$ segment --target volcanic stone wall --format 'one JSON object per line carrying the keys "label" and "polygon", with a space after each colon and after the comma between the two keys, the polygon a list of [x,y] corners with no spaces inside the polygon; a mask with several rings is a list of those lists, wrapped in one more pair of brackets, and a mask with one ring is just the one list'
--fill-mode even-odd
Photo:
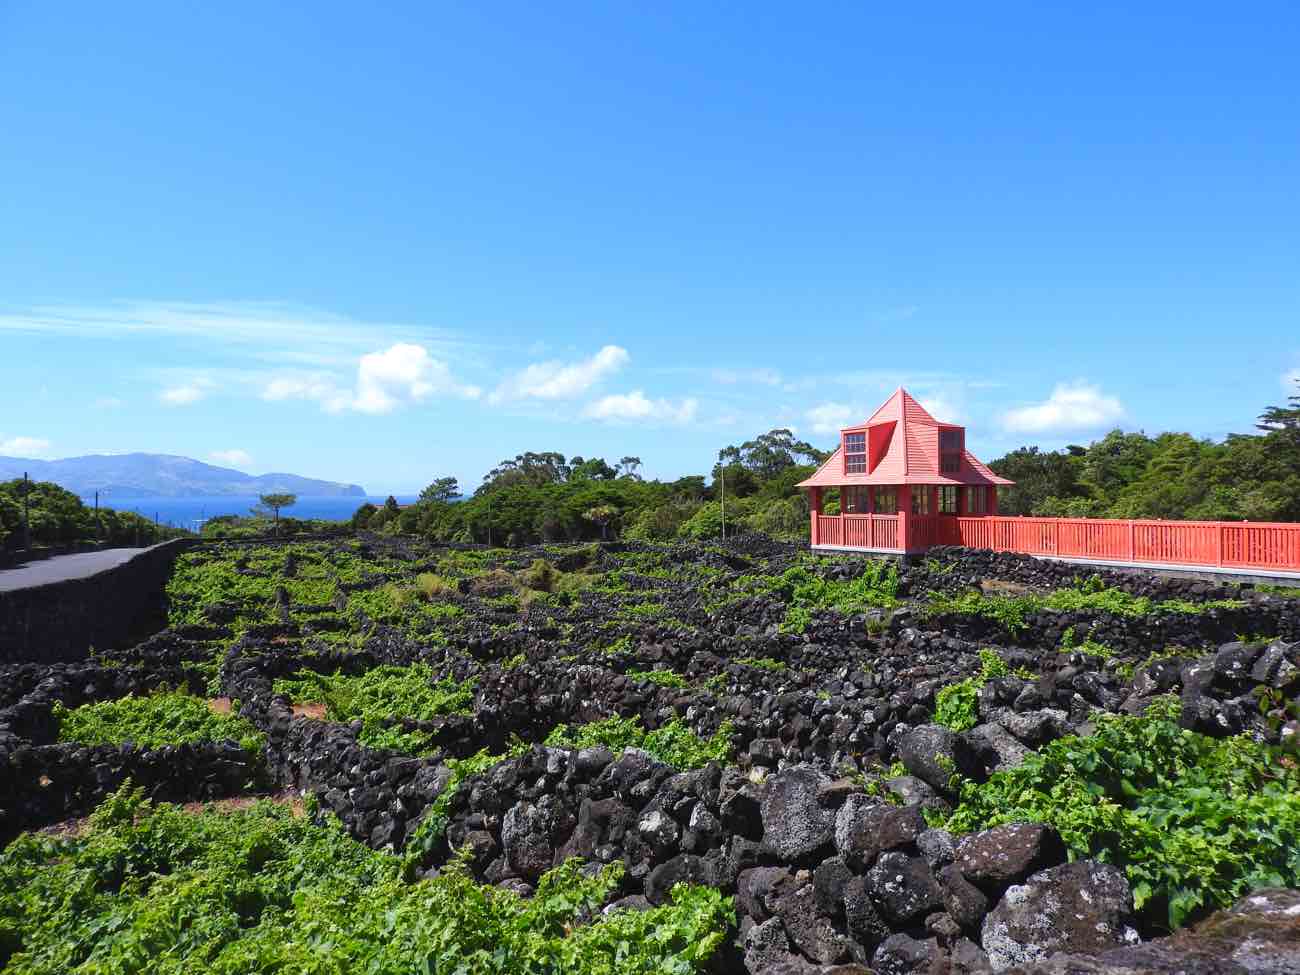
{"label": "volcanic stone wall", "polygon": [[166,626],[165,586],[178,555],[199,542],[194,539],[178,539],[155,546],[120,565],[88,577],[0,593],[0,663],[27,661],[46,663],[84,659],[92,647],[101,650],[127,646]]}

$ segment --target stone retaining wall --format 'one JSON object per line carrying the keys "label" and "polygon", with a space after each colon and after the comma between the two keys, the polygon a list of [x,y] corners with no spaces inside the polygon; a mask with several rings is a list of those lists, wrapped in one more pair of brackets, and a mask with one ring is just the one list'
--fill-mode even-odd
{"label": "stone retaining wall", "polygon": [[129,646],[166,626],[165,586],[178,555],[199,543],[197,539],[176,539],[151,547],[125,563],[90,576],[0,593],[0,663],[27,661],[45,663],[84,659],[92,648],[101,650]]}

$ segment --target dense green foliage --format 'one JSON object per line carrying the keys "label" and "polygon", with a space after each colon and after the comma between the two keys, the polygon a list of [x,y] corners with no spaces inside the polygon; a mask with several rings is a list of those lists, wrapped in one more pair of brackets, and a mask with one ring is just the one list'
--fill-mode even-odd
{"label": "dense green foliage", "polygon": [[328,675],[306,672],[295,678],[282,678],[274,681],[273,692],[287,696],[296,703],[318,703],[326,705],[326,717],[331,721],[348,722],[359,719],[364,723],[358,740],[367,746],[417,754],[427,751],[432,740],[431,733],[416,730],[404,731],[390,720],[399,717],[420,721],[467,710],[473,699],[474,685],[472,681],[458,682],[452,679],[436,680],[431,667],[418,663],[407,667],[381,666],[356,676]]}
{"label": "dense green foliage", "polygon": [[648,733],[637,718],[620,718],[616,716],[582,725],[560,725],[547,737],[546,744],[559,747],[574,748],[606,746],[616,753],[630,747],[641,748],[659,760],[682,770],[700,768],[712,761],[725,762],[731,760],[733,729],[729,722],[724,722],[710,739],[702,739],[677,718]]}
{"label": "dense green foliage", "polygon": [[1092,577],[1076,586],[1055,590],[1046,594],[1027,594],[1020,596],[986,595],[973,589],[959,594],[930,593],[925,610],[929,615],[976,615],[997,621],[1013,634],[1022,633],[1027,625],[1027,617],[1041,610],[1106,612],[1125,617],[1135,618],[1162,613],[1195,614],[1218,608],[1239,608],[1245,604],[1238,599],[1210,600],[1196,603],[1180,600],[1154,601],[1145,596],[1136,596],[1119,589],[1104,586],[1098,577]]}
{"label": "dense green foliage", "polygon": [[870,608],[889,608],[897,605],[898,571],[895,562],[882,560],[867,560],[862,563],[860,575],[848,580],[828,579],[817,571],[818,565],[805,563],[793,566],[768,584],[770,589],[788,602],[787,615],[782,627],[787,632],[802,632],[809,626],[814,611],[830,609],[846,615],[860,613]]}
{"label": "dense green foliage", "polygon": [[955,731],[965,731],[975,726],[978,713],[978,691],[990,680],[1007,675],[1008,669],[1005,663],[992,649],[982,649],[979,653],[982,668],[979,674],[943,687],[937,692],[934,721]]}
{"label": "dense green foliage", "polygon": [[55,839],[28,833],[0,853],[0,967],[14,975],[131,975],[145,971],[162,975],[246,975],[254,972],[281,975],[386,975],[483,973],[593,975],[698,972],[722,942],[733,920],[730,902],[712,888],[677,886],[670,904],[644,912],[622,911],[582,923],[617,888],[620,866],[607,867],[595,876],[585,876],[574,859],[543,876],[533,899],[476,883],[455,862],[430,881],[406,882],[401,858],[368,850],[334,825],[319,826],[267,802],[242,811],[187,814],[175,806],[151,804],[124,788],[96,811],[89,834]]}
{"label": "dense green foliage", "polygon": [[[45,546],[78,542],[101,542],[111,545],[147,544],[187,534],[183,530],[155,526],[153,521],[138,514],[101,507],[97,518],[95,508],[87,505],[75,494],[51,482],[30,482],[26,487],[32,546]],[[22,548],[23,542],[24,481],[20,478],[0,483],[0,547],[8,549]]]}
{"label": "dense green foliage", "polygon": [[638,472],[640,459],[626,456],[613,466],[601,458],[566,457],[557,452],[527,452],[493,467],[473,496],[454,501],[455,480],[441,477],[424,490],[418,502],[407,507],[363,505],[354,516],[351,527],[391,533],[418,534],[435,540],[520,545],[534,542],[594,540],[619,535],[649,541],[718,537],[723,530],[722,483],[725,479],[727,532],[760,531],[779,537],[802,538],[807,534],[807,500],[795,486],[826,455],[784,430],[774,430],[739,445],[723,449],[710,486],[702,475],[688,476],[672,482],[644,481]]}
{"label": "dense green foliage", "polygon": [[1050,822],[1060,833],[1073,857],[1098,859],[1124,867],[1133,885],[1137,906],[1177,927],[1198,909],[1228,906],[1246,891],[1264,886],[1300,885],[1300,767],[1274,749],[1242,736],[1218,740],[1179,728],[1177,699],[1168,697],[1141,717],[1097,714],[1097,733],[1088,737],[1067,737],[1051,743],[1013,769],[995,774],[984,784],[967,783],[947,827],[964,832],[1017,821]]}
{"label": "dense green foliage", "polygon": [[628,672],[628,676],[636,679],[648,681],[662,687],[684,688],[688,685],[685,677],[671,670],[633,670]]}
{"label": "dense green foliage", "polygon": [[168,745],[232,740],[251,753],[260,755],[264,743],[261,735],[251,723],[234,713],[221,714],[213,711],[205,699],[181,691],[161,690],[146,696],[128,696],[118,699],[88,704],[69,709],[56,702],[52,711],[58,723],[60,741],[94,744],[120,745],[129,741],[142,748],[156,748]]}
{"label": "dense green foliage", "polygon": [[1155,437],[1116,430],[1087,447],[1071,446],[1060,452],[1041,452],[1035,447],[1020,448],[989,464],[994,471],[1017,482],[999,501],[1003,513],[1066,516],[1224,520],[1300,520],[1300,396],[1291,396],[1287,407],[1269,407],[1260,419],[1260,434],[1231,434],[1222,443],[1197,439],[1186,433],[1165,433]]}

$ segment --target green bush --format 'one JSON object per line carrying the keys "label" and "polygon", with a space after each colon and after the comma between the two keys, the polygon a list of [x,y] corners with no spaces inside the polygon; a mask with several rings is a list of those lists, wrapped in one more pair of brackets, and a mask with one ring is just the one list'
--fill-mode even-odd
{"label": "green bush", "polygon": [[16,975],[127,975],[133,973],[228,975],[340,975],[353,972],[383,975],[482,973],[593,975],[702,971],[735,922],[729,900],[711,888],[678,885],[665,906],[599,915],[598,908],[619,888],[620,865],[588,877],[575,859],[545,874],[531,899],[473,881],[455,861],[434,879],[406,882],[401,857],[369,850],[334,825],[320,826],[266,802],[241,811],[189,814],[172,805],[153,805],[125,788],[96,811],[90,832],[76,838],[20,837],[0,853],[0,967]]}
{"label": "green bush", "polygon": [[605,746],[616,752],[632,747],[641,748],[658,759],[681,770],[700,768],[712,761],[728,762],[732,755],[732,739],[734,732],[731,722],[724,722],[710,739],[702,739],[676,718],[654,731],[646,732],[638,718],[620,718],[616,716],[582,725],[560,725],[547,737],[546,744],[557,747],[578,748]]}
{"label": "green bush", "polygon": [[473,699],[474,681],[458,682],[450,678],[436,681],[431,667],[426,664],[415,664],[408,667],[380,666],[358,676],[328,675],[306,672],[299,677],[277,679],[273,685],[274,693],[287,696],[296,703],[320,703],[326,705],[326,715],[330,720],[344,722],[361,719],[364,727],[358,740],[365,746],[416,754],[427,752],[431,746],[432,734],[420,731],[404,731],[387,720],[398,716],[423,721],[454,713],[465,713]]}
{"label": "green bush", "polygon": [[69,709],[58,703],[53,706],[53,714],[58,724],[58,739],[67,742],[120,745],[129,741],[142,748],[151,749],[171,745],[232,740],[252,754],[261,756],[264,738],[251,723],[236,714],[218,714],[211,709],[205,699],[184,692],[163,689],[142,697],[130,695],[119,699],[88,704]]}
{"label": "green bush", "polygon": [[655,670],[645,671],[634,670],[628,671],[627,676],[640,680],[647,681],[663,687],[684,688],[688,685],[685,677],[671,670]]}
{"label": "green bush", "polygon": [[981,670],[979,674],[944,687],[936,693],[935,722],[956,731],[964,731],[976,726],[978,713],[978,692],[988,681],[1008,674],[1007,666],[995,652],[989,649],[980,649],[979,654],[981,661]]}
{"label": "green bush", "polygon": [[897,567],[892,561],[869,560],[862,563],[862,572],[855,578],[845,581],[825,579],[805,562],[791,567],[775,579],[764,580],[761,584],[787,601],[787,614],[781,628],[786,632],[803,632],[809,624],[814,610],[831,609],[846,615],[860,613],[869,608],[889,608],[896,605],[899,580]]}
{"label": "green bush", "polygon": [[1013,636],[1023,633],[1027,626],[1026,617],[1044,608],[1062,611],[1084,611],[1105,612],[1132,618],[1164,613],[1196,614],[1219,608],[1239,608],[1245,604],[1239,600],[1215,600],[1198,603],[1181,600],[1154,601],[1144,596],[1135,596],[1118,589],[1106,588],[1096,576],[1076,587],[1060,589],[1044,595],[1031,594],[1015,597],[987,595],[971,590],[955,596],[931,591],[925,611],[929,615],[970,615],[981,616],[998,622]]}
{"label": "green bush", "polygon": [[1051,743],[1013,769],[995,774],[984,784],[967,783],[947,827],[956,831],[969,831],[1017,821],[1047,822],[1059,831],[1073,858],[1096,858],[1125,868],[1137,902],[1149,919],[1177,927],[1197,911],[1228,906],[1245,892],[1262,886],[1300,886],[1300,769],[1276,750],[1243,736],[1217,740],[1179,727],[1177,698],[1158,701],[1141,717],[1097,714],[1097,733],[1088,737],[1067,737]]}

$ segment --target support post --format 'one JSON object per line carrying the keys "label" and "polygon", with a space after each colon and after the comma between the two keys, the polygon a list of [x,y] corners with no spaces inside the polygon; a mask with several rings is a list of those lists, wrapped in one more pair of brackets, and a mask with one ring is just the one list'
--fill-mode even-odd
{"label": "support post", "polygon": [[911,486],[901,485],[898,490],[898,522],[899,546],[905,554],[911,547]]}
{"label": "support post", "polygon": [[1216,565],[1221,566],[1224,564],[1224,556],[1225,526],[1221,524],[1216,527]]}
{"label": "support post", "polygon": [[815,547],[820,544],[819,516],[821,511],[822,497],[822,488],[813,486],[809,491],[810,521],[810,537],[811,545]]}
{"label": "support post", "polygon": [[1135,522],[1130,518],[1127,525],[1128,547],[1128,562],[1136,562]]}

